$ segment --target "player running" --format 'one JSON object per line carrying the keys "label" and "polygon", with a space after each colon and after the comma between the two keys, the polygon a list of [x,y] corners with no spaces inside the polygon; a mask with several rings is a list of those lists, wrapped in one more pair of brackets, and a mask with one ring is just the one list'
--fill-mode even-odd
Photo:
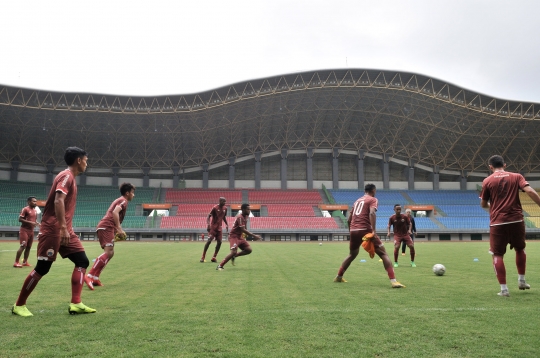
{"label": "player running", "polygon": [[207,250],[208,250],[211,243],[215,238],[216,242],[216,246],[214,254],[210,262],[217,262],[216,258],[221,246],[222,242],[222,222],[226,223],[226,229],[228,233],[228,223],[226,218],[227,212],[227,207],[225,206],[226,200],[224,197],[219,197],[219,204],[214,206],[211,211],[208,215],[207,220],[207,230],[209,234],[208,240],[205,244],[201,260],[199,261],[204,264]]}
{"label": "player running", "polygon": [[[33,243],[34,235],[34,228],[40,225],[36,220],[37,216],[36,208],[37,204],[37,199],[33,196],[27,197],[27,206],[22,209],[19,218],[21,225],[19,233],[20,247],[17,252],[13,267],[17,268],[21,268],[24,266],[31,266],[28,262],[29,254]],[[23,261],[22,266],[19,262],[21,255],[24,251]]]}
{"label": "player running", "polygon": [[[387,228],[387,235],[389,238],[392,233],[394,236],[394,267],[397,268],[398,266],[398,255],[401,244],[403,242],[410,248],[411,263],[412,268],[417,266],[414,262],[415,254],[414,243],[411,238],[412,230],[412,225],[411,221],[407,215],[401,215],[401,208],[400,204],[394,204],[394,210],[395,214],[390,217]],[[393,233],[390,232],[390,229],[393,225]]]}
{"label": "player running", "polygon": [[333,282],[348,282],[342,277],[350,265],[358,255],[361,244],[365,235],[372,236],[371,241],[374,247],[374,251],[381,259],[390,280],[392,288],[404,288],[405,286],[398,282],[395,277],[395,273],[391,262],[387,254],[382,242],[375,232],[376,226],[376,213],[378,206],[378,201],[375,197],[377,187],[373,184],[365,184],[365,195],[358,199],[354,204],[348,219],[348,224],[350,232],[350,241],[349,246],[350,252],[343,262]]}
{"label": "player running", "polygon": [[520,173],[505,172],[506,165],[501,155],[494,155],[488,159],[489,170],[493,173],[483,180],[480,205],[484,208],[489,208],[490,216],[490,252],[492,256],[494,269],[501,288],[498,296],[509,296],[509,291],[506,282],[506,271],[503,259],[508,243],[514,249],[516,256],[516,263],[518,274],[518,286],[520,290],[530,289],[530,285],[526,283],[525,278],[526,265],[525,240],[525,226],[519,194],[519,190],[525,191],[535,203],[540,206],[540,197]]}
{"label": "player running", "polygon": [[88,313],[93,313],[97,310],[88,307],[81,302],[81,294],[84,277],[89,261],[79,238],[74,232],[72,226],[72,221],[75,210],[77,194],[76,176],[84,172],[87,166],[87,152],[77,147],[68,147],[64,155],[64,159],[69,168],[60,172],[54,180],[45,205],[42,218],[40,231],[38,235],[37,262],[35,268],[27,277],[24,282],[18,298],[12,309],[12,313],[24,317],[34,316],[26,307],[27,299],[43,276],[47,274],[59,253],[61,257],[70,259],[75,265],[71,278],[72,299],[68,309],[69,314]]}
{"label": "player running", "polygon": [[124,219],[127,210],[128,204],[135,196],[135,187],[130,183],[122,183],[120,187],[121,196],[112,202],[105,215],[97,225],[97,235],[104,253],[99,256],[95,261],[90,271],[85,277],[85,284],[93,291],[95,286],[103,286],[100,280],[100,276],[105,267],[114,255],[114,249],[115,235],[118,235],[125,239],[126,235],[121,225]]}
{"label": "player running", "polygon": [[[261,237],[250,232],[246,228],[247,224],[247,220],[251,211],[250,210],[250,204],[243,203],[240,212],[236,215],[234,223],[229,236],[230,252],[217,267],[216,270],[223,270],[226,263],[231,260],[234,266],[236,256],[238,257],[251,254],[252,250],[249,244],[245,238],[248,235],[259,241]],[[242,250],[237,254],[238,247]]]}

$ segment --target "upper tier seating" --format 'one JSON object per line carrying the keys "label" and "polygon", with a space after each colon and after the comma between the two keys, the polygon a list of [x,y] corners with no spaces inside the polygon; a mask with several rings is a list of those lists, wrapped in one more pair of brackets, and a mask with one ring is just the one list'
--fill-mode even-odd
{"label": "upper tier seating", "polygon": [[266,206],[268,211],[268,216],[273,217],[315,217],[315,212],[314,214],[313,206],[308,204],[309,205],[302,204],[298,205],[286,204],[270,204]]}
{"label": "upper tier seating", "polygon": [[410,191],[405,191],[409,196],[413,200],[414,204],[435,205],[475,205],[479,206],[480,202],[478,191],[445,190],[441,191],[423,190],[412,190]]}
{"label": "upper tier seating", "polygon": [[485,229],[489,228],[489,217],[486,216],[482,217],[475,217],[469,216],[471,217],[440,217],[436,219],[443,224],[446,228],[453,229]]}
{"label": "upper tier seating", "polygon": [[[161,228],[170,229],[170,228],[189,229],[198,229],[206,231],[207,225],[206,217],[200,216],[176,216],[170,217],[163,217],[161,220]],[[222,224],[223,230],[225,230],[225,223]],[[232,222],[231,227],[232,229]]]}
{"label": "upper tier seating", "polygon": [[[214,205],[210,204],[178,204],[178,208],[176,216],[200,216],[206,218],[211,211]],[[230,207],[226,205],[227,209],[227,215],[231,217],[231,211]]]}
{"label": "upper tier seating", "polygon": [[219,203],[219,197],[225,197],[228,204],[238,204],[242,203],[242,192],[239,190],[235,191],[227,190],[212,190],[172,189],[168,189],[165,198],[165,202],[176,204],[184,203],[195,204],[211,204],[215,205]]}
{"label": "upper tier seating", "polygon": [[314,190],[259,190],[261,191],[249,190],[249,203],[254,204],[322,204],[323,201],[319,192]]}
{"label": "upper tier seating", "polygon": [[448,216],[454,217],[475,216],[483,216],[488,217],[490,213],[478,205],[480,204],[472,205],[442,205],[440,204],[436,206]]}
{"label": "upper tier seating", "polygon": [[322,229],[340,229],[333,218],[309,217],[300,218],[294,217],[254,217],[250,219],[251,230],[266,229],[311,229],[315,230]]}
{"label": "upper tier seating", "polygon": [[[343,189],[333,190],[329,190],[329,191],[337,204],[346,204],[352,206],[356,200],[365,195],[364,191],[362,190]],[[402,195],[400,191],[390,190],[377,190],[375,196],[378,200],[379,205],[390,205],[399,204],[404,205],[408,203],[404,196]]]}

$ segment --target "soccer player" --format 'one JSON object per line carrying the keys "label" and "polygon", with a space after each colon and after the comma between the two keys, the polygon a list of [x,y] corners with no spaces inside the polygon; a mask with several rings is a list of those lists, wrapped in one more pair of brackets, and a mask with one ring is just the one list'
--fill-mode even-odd
{"label": "soccer player", "polygon": [[[247,224],[247,220],[251,211],[250,211],[250,204],[243,203],[240,212],[236,215],[234,223],[229,236],[230,252],[221,262],[217,267],[216,270],[223,270],[226,263],[231,260],[234,267],[235,258],[238,257],[251,254],[252,250],[245,237],[250,236],[257,240],[261,240],[261,237],[250,232],[246,228]],[[242,250],[238,253],[238,247]]]}
{"label": "soccer player", "polygon": [[214,206],[211,211],[208,215],[207,220],[207,230],[209,234],[208,240],[205,244],[201,260],[199,261],[204,264],[207,250],[208,250],[211,243],[215,238],[216,241],[216,246],[214,254],[210,262],[217,262],[216,258],[221,246],[222,242],[222,222],[225,222],[227,233],[228,231],[228,223],[226,218],[227,212],[227,207],[225,206],[226,200],[224,197],[219,197],[219,204]]}
{"label": "soccer player", "polygon": [[525,225],[519,195],[519,190],[525,191],[535,203],[540,206],[540,197],[536,191],[529,186],[529,184],[521,174],[517,173],[505,172],[506,166],[501,155],[494,155],[488,159],[489,170],[493,173],[483,181],[482,190],[480,197],[481,201],[480,205],[484,208],[489,208],[490,216],[490,254],[492,254],[493,265],[501,290],[497,295],[509,297],[509,292],[506,282],[506,271],[503,259],[508,243],[514,249],[516,256],[516,263],[518,275],[518,286],[520,290],[530,289],[530,285],[526,283],[525,276],[526,267],[525,238]]}
{"label": "soccer player", "polygon": [[128,206],[128,202],[132,201],[135,196],[135,187],[130,183],[121,183],[120,188],[121,196],[112,202],[105,215],[97,225],[97,235],[104,253],[99,256],[95,261],[90,271],[85,277],[85,284],[93,291],[95,286],[103,286],[100,280],[101,273],[105,267],[114,255],[114,249],[115,235],[118,234],[124,237],[127,236],[121,225],[124,219]]}
{"label": "soccer player", "polygon": [[[414,242],[415,235],[417,235],[417,232],[415,224],[415,220],[413,216],[412,215],[411,209],[406,209],[405,213],[411,222],[411,232],[410,236],[413,242]],[[407,246],[405,241],[403,241],[401,246],[402,256],[405,256],[406,248]]]}
{"label": "soccer player", "polygon": [[398,266],[398,255],[401,244],[403,242],[408,246],[410,250],[411,260],[411,266],[416,268],[416,264],[414,263],[415,253],[414,244],[410,236],[412,232],[412,223],[407,215],[401,215],[401,204],[394,204],[394,210],[395,214],[390,217],[387,228],[387,234],[389,238],[391,234],[390,229],[393,225],[394,243],[394,267],[397,268]]}
{"label": "soccer player", "polygon": [[65,150],[64,159],[69,168],[60,172],[54,180],[46,202],[42,217],[40,231],[38,235],[37,262],[35,268],[27,277],[24,282],[18,298],[12,309],[13,314],[25,317],[33,316],[26,306],[27,299],[43,276],[47,274],[59,253],[61,257],[70,259],[75,265],[71,278],[71,285],[72,297],[68,310],[70,314],[87,313],[93,313],[97,311],[81,303],[82,286],[84,281],[84,275],[89,264],[89,261],[79,238],[74,232],[72,226],[72,221],[75,209],[77,194],[76,176],[84,172],[87,166],[87,152],[77,147],[70,147]]}
{"label": "soccer player", "polygon": [[395,277],[395,273],[391,262],[385,249],[384,245],[376,233],[376,213],[378,206],[378,201],[375,197],[377,187],[373,184],[365,184],[365,195],[361,197],[355,202],[348,218],[348,224],[350,232],[349,254],[342,263],[334,282],[348,282],[342,277],[350,265],[358,255],[362,240],[365,235],[372,233],[373,237],[371,240],[375,248],[375,252],[381,259],[390,280],[392,288],[404,288],[405,286],[398,282]]}
{"label": "soccer player", "polygon": [[[17,252],[13,267],[18,268],[25,266],[32,266],[27,262],[32,245],[34,237],[34,228],[40,225],[36,220],[37,218],[37,213],[35,209],[37,205],[37,199],[33,196],[27,197],[27,206],[22,209],[19,218],[21,225],[19,233],[20,247]],[[22,266],[19,262],[21,255],[24,251],[23,261]]]}

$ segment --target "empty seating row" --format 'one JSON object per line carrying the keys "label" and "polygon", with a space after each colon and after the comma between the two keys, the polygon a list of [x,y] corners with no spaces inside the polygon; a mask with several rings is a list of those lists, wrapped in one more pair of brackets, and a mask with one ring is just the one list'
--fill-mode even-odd
{"label": "empty seating row", "polygon": [[471,216],[489,216],[489,212],[481,207],[477,204],[475,205],[436,205],[440,210],[448,216],[458,217]]}
{"label": "empty seating row", "polygon": [[249,203],[254,204],[321,204],[323,201],[319,192],[315,190],[257,190],[259,191],[251,190],[248,192],[249,198]]}
{"label": "empty seating row", "polygon": [[472,190],[468,191],[454,190],[444,190],[440,191],[426,190],[412,190],[408,191],[404,191],[413,201],[415,204],[452,205],[479,205],[480,200],[478,191]]}
{"label": "empty seating row", "polygon": [[186,203],[195,204],[219,204],[219,197],[225,197],[229,205],[233,203],[238,204],[242,203],[242,191],[222,190],[193,190],[187,189],[183,190],[175,189],[167,189],[164,202],[176,204]]}
{"label": "empty seating row", "polygon": [[[210,204],[178,204],[176,216],[201,216],[206,218],[212,209],[214,205]],[[231,216],[231,212],[230,207],[227,207],[228,212],[227,213],[228,216]]]}
{"label": "empty seating row", "polygon": [[486,217],[476,217],[470,216],[468,217],[440,217],[436,219],[446,227],[446,228],[451,229],[489,229],[489,217],[485,216]]}
{"label": "empty seating row", "polygon": [[[78,201],[110,202],[110,203],[121,195],[120,190],[117,188],[110,187],[88,186],[82,186],[78,185]],[[136,188],[134,201],[138,203],[152,203],[155,194],[156,188]]]}
{"label": "empty seating row", "polygon": [[302,205],[302,204],[297,205],[287,204],[270,204],[266,205],[268,212],[268,216],[273,217],[316,217],[312,205],[306,204]]}
{"label": "empty seating row", "polygon": [[[176,216],[171,217],[163,217],[161,220],[161,228],[170,228],[191,229],[195,229],[206,230],[207,226],[207,222],[205,217],[199,216],[181,216],[183,217]],[[223,230],[225,230],[225,226],[223,223]]]}
{"label": "empty seating row", "polygon": [[339,227],[333,218],[309,217],[300,218],[296,217],[254,217],[250,219],[250,226],[252,230],[265,229],[339,229]]}
{"label": "empty seating row", "polygon": [[[404,205],[409,203],[400,191],[392,190],[377,190],[376,195],[377,200],[378,198],[379,205],[390,205],[399,204]],[[365,194],[363,190],[349,190],[345,189],[343,190],[329,190],[334,199],[337,204],[345,204],[352,205],[357,199],[361,197]]]}

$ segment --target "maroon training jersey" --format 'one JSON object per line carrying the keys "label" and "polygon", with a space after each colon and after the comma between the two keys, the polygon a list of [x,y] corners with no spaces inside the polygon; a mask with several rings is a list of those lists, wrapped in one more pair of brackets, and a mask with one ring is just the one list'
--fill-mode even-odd
{"label": "maroon training jersey", "polygon": [[389,218],[389,226],[393,226],[393,231],[395,236],[401,238],[409,235],[408,231],[410,224],[410,219],[405,215],[400,215],[399,217],[395,214]]}
{"label": "maroon training jersey", "polygon": [[484,180],[482,186],[481,199],[485,200],[490,202],[490,226],[505,224],[516,222],[523,221],[523,216],[522,209],[519,197],[519,190],[523,190],[529,184],[521,174],[502,171],[496,171]]}
{"label": "maroon training jersey", "polygon": [[222,226],[223,220],[226,216],[227,212],[227,208],[226,206],[220,207],[219,205],[215,205],[212,209],[209,215],[211,216],[210,227],[211,225],[211,231],[222,231]]}
{"label": "maroon training jersey", "polygon": [[235,218],[235,220],[232,228],[230,232],[230,236],[237,238],[241,238],[243,231],[241,230],[242,226],[245,229],[247,225],[247,216],[240,214],[238,214]]}
{"label": "maroon training jersey", "polygon": [[[37,214],[36,210],[27,206],[22,209],[22,210],[19,217],[27,221],[36,222]],[[21,228],[23,228],[29,230],[34,230],[34,225],[32,225],[25,223],[21,223]]]}
{"label": "maroon training jersey", "polygon": [[113,216],[113,212],[117,206],[122,207],[119,213],[119,220],[120,224],[122,223],[126,213],[128,205],[128,200],[122,196],[112,202],[105,215],[98,224],[96,228],[115,228],[116,226]]}
{"label": "maroon training jersey", "polygon": [[376,211],[378,207],[378,199],[369,195],[365,195],[358,199],[354,204],[351,213],[350,231],[363,230],[374,230],[371,225],[370,218],[369,219],[370,208],[374,207]]}
{"label": "maroon training jersey", "polygon": [[64,200],[65,214],[65,220],[68,232],[73,234],[72,220],[75,210],[77,194],[77,187],[75,178],[69,169],[66,169],[58,174],[54,180],[46,202],[41,221],[40,233],[52,235],[58,235],[59,231],[58,222],[56,217],[54,204],[56,192],[64,193],[66,196]]}

